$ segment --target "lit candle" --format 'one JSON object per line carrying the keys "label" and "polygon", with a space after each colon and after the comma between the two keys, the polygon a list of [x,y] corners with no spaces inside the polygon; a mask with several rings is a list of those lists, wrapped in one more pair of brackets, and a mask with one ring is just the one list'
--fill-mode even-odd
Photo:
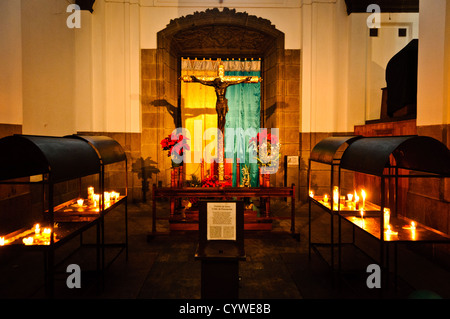
{"label": "lit candle", "polygon": [[94,200],[93,195],[94,197],[94,187],[90,186],[89,188],[88,186],[88,200],[92,201]]}
{"label": "lit candle", "polygon": [[314,193],[315,192],[311,191],[310,190],[309,195],[311,198],[314,198]]}
{"label": "lit candle", "polygon": [[390,209],[388,208],[384,208],[384,228],[388,228],[389,227],[390,215]]}
{"label": "lit candle", "polygon": [[107,204],[107,206],[110,202],[111,197],[111,193],[107,192],[104,192],[104,196],[105,204]]}
{"label": "lit candle", "polygon": [[6,242],[5,243],[5,238],[4,237],[0,237],[0,246],[4,246]]}
{"label": "lit candle", "polygon": [[348,195],[347,193],[348,202],[347,200],[348,208],[351,209],[352,209],[353,203],[353,194],[349,193]]}
{"label": "lit candle", "polygon": [[414,221],[412,221],[411,224],[411,230],[416,230],[416,226]]}
{"label": "lit candle", "polygon": [[84,203],[84,199],[78,199],[77,202],[78,206],[81,207],[82,207]]}
{"label": "lit candle", "polygon": [[325,194],[323,200],[326,204],[328,201],[328,196],[329,195]]}
{"label": "lit candle", "polygon": [[39,235],[40,233],[40,225],[38,224],[36,224],[34,228],[34,231],[36,235]]}
{"label": "lit candle", "polygon": [[365,206],[366,192],[363,190],[362,189],[361,193],[363,200],[363,208],[365,208]]}
{"label": "lit candle", "polygon": [[100,195],[99,194],[95,194],[93,195],[94,207],[97,207],[98,204],[100,199]]}
{"label": "lit candle", "polygon": [[23,243],[26,245],[32,245],[33,243],[33,237],[25,237],[27,238],[23,238]]}
{"label": "lit candle", "polygon": [[361,218],[363,219],[364,217],[364,211],[362,208],[360,211]]}
{"label": "lit candle", "polygon": [[50,236],[51,234],[51,228],[44,228],[43,231],[44,236]]}

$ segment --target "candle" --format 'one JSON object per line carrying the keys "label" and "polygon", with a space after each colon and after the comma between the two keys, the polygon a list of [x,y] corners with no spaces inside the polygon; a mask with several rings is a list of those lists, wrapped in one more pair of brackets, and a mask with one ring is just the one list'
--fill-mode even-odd
{"label": "candle", "polygon": [[416,230],[416,226],[414,221],[412,221],[411,224],[411,230],[415,231]]}
{"label": "candle", "polygon": [[362,208],[360,211],[361,218],[363,219],[364,217],[364,211]]}
{"label": "candle", "polygon": [[23,240],[22,240],[25,245],[32,245],[33,243],[33,237],[25,237],[27,238],[23,238]]}
{"label": "candle", "polygon": [[36,224],[34,228],[34,231],[36,235],[39,235],[40,233],[40,225],[38,224]]}
{"label": "candle", "polygon": [[100,195],[98,194],[93,194],[94,207],[97,207],[98,204],[100,199]]}
{"label": "candle", "polygon": [[51,234],[51,228],[44,228],[43,231],[43,235],[46,236],[50,236]]}
{"label": "candle", "polygon": [[388,208],[384,208],[384,228],[388,228],[389,227],[390,215],[390,209]]}
{"label": "candle", "polygon": [[108,203],[108,205],[111,199],[111,193],[107,192],[104,192],[104,197],[105,203]]}
{"label": "candle", "polygon": [[94,187],[90,186],[89,188],[88,186],[88,200],[92,201],[94,200],[93,195],[94,197]]}
{"label": "candle", "polygon": [[349,193],[348,195],[347,193],[347,204],[349,209],[352,209],[353,203],[353,194]]}
{"label": "candle", "polygon": [[78,206],[81,207],[82,207],[84,203],[84,199],[78,199],[77,202]]}
{"label": "candle", "polygon": [[4,237],[0,237],[0,246],[4,246],[6,242],[5,243],[5,238]]}
{"label": "candle", "polygon": [[325,194],[323,200],[326,204],[328,201],[328,196],[329,195]]}
{"label": "candle", "polygon": [[311,198],[314,198],[314,193],[315,192],[311,191],[310,190],[309,195]]}
{"label": "candle", "polygon": [[359,197],[355,192],[355,209],[359,209]]}

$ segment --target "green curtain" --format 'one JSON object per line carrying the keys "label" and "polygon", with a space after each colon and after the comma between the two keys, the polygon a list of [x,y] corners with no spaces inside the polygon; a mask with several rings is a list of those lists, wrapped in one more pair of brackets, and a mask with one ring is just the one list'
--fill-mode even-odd
{"label": "green curtain", "polygon": [[[229,110],[226,116],[225,133],[225,152],[226,157],[233,156],[233,186],[236,186],[236,158],[240,157],[240,163],[241,171],[240,180],[242,184],[242,169],[246,164],[250,170],[250,182],[252,187],[259,187],[259,179],[258,166],[254,158],[254,154],[248,152],[248,143],[250,138],[256,136],[260,128],[260,102],[261,96],[260,83],[240,83],[242,84],[232,85],[227,88],[226,96],[228,103]],[[245,72],[243,71],[228,71],[224,75],[235,76],[260,76],[260,71]],[[236,134],[232,134],[233,130],[229,129],[233,129]],[[241,134],[246,132],[248,134]]]}

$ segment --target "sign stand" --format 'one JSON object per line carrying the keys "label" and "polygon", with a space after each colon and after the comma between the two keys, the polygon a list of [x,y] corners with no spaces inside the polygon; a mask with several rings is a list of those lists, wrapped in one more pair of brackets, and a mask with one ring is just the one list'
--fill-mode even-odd
{"label": "sign stand", "polygon": [[196,260],[201,260],[201,295],[202,299],[238,299],[239,277],[239,261],[245,261],[246,259],[244,248],[243,232],[244,216],[244,205],[243,201],[201,201],[199,212],[199,243],[195,256]]}

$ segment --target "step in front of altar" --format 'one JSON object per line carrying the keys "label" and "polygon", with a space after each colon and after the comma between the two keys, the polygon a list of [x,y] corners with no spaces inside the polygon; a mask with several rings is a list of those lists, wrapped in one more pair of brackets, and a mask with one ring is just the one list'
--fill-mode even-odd
{"label": "step in front of altar", "polygon": [[[194,230],[198,230],[198,210],[189,210],[184,213],[180,212],[176,212],[173,216],[169,218],[169,226],[171,231],[179,231]],[[272,230],[272,219],[270,218],[259,217],[257,212],[253,210],[244,210],[244,230]]]}

